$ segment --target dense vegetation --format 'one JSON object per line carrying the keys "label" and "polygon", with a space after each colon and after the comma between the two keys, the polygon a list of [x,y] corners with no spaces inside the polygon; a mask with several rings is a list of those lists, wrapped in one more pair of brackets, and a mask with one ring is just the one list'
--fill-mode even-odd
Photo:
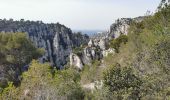
{"label": "dense vegetation", "polygon": [[110,47],[114,48],[117,54],[118,52],[119,54],[119,49],[122,43],[126,44],[127,41],[128,43],[128,37],[125,35],[120,35],[118,38],[114,39],[113,38],[110,42]]}
{"label": "dense vegetation", "polygon": [[[133,22],[130,27],[129,31],[128,36],[122,35],[118,38],[111,41],[110,46],[116,49],[117,53],[113,55],[110,55],[103,60],[105,61],[94,61],[91,66],[86,65],[81,72],[73,68],[66,68],[62,70],[57,70],[51,66],[47,63],[41,64],[37,61],[31,59],[36,59],[41,53],[43,51],[34,47],[31,42],[27,39],[25,34],[20,33],[14,34],[9,33],[7,34],[1,33],[0,36],[0,66],[4,66],[3,68],[17,68],[21,70],[21,67],[31,62],[30,66],[28,71],[22,73],[22,79],[20,85],[15,85],[13,80],[9,78],[7,86],[1,85],[2,86],[0,98],[3,100],[11,99],[9,100],[21,99],[32,100],[30,99],[39,100],[53,100],[57,99],[80,100],[84,99],[91,100],[114,100],[112,99],[121,100],[166,100],[170,99],[170,5],[165,8],[161,8],[158,12],[153,15],[147,16],[143,21],[139,22]],[[96,87],[92,90],[90,90],[83,88],[83,84],[93,83],[97,81],[103,81],[103,87]]]}
{"label": "dense vegetation", "polygon": [[[125,100],[129,99],[136,100],[140,99],[145,100],[168,100],[170,97],[169,92],[170,94],[170,83],[169,79],[170,75],[170,37],[170,6],[165,7],[167,8],[163,8],[153,15],[148,16],[141,22],[133,22],[130,27],[129,32],[127,37],[123,35],[116,39],[111,41],[110,46],[115,48],[117,52],[115,55],[110,55],[104,59],[104,64],[106,67],[104,71],[103,78],[96,78],[96,80],[104,80],[104,88],[94,90],[92,94],[86,94],[87,97],[91,99],[112,99],[114,98],[120,100],[124,99]],[[91,77],[93,78],[103,73],[100,71],[104,69],[98,67],[94,67],[93,72],[97,70],[96,75]],[[86,76],[90,76],[90,71],[86,71]],[[85,77],[84,75],[82,81]]]}
{"label": "dense vegetation", "polygon": [[[165,100],[170,98],[169,91],[170,83],[169,79],[170,71],[169,73],[170,63],[170,11],[170,7],[168,6],[165,8],[163,8],[154,15],[152,16],[148,16],[141,22],[135,23],[137,22],[133,22],[130,27],[128,37],[128,41],[126,44],[122,44],[119,48],[119,53],[116,54],[105,59],[105,63],[109,66],[111,66],[111,69],[108,69],[104,75],[105,85],[109,87],[109,91],[112,92],[114,97],[118,99],[131,99],[158,100]],[[120,67],[122,68],[117,68],[117,64]]]}
{"label": "dense vegetation", "polygon": [[42,55],[43,51],[42,49],[37,49],[29,39],[27,39],[26,34],[22,33],[0,33],[0,68],[1,72],[0,87],[4,87],[6,86],[8,81],[13,81],[16,86],[19,82],[20,81],[19,76],[22,72],[23,71],[27,69],[24,69],[24,66],[28,65],[32,60],[32,59],[36,59],[40,56]]}
{"label": "dense vegetation", "polygon": [[74,43],[73,48],[81,47],[85,45],[87,45],[87,44],[89,40],[89,36],[86,34],[81,33],[83,32],[77,32],[73,33],[72,39],[73,37],[72,41],[73,39],[73,45]]}

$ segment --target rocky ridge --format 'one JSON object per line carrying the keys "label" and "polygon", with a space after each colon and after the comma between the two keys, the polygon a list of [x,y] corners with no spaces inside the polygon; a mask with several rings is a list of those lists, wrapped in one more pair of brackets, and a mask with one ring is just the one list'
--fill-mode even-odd
{"label": "rocky ridge", "polygon": [[8,20],[4,19],[2,20],[1,18],[0,23],[0,32],[14,32],[12,33],[19,32],[23,32],[27,33],[29,38],[33,41],[36,46],[36,47],[45,49],[45,53],[41,59],[40,57],[40,61],[43,62],[49,61],[50,62],[52,66],[57,66],[58,68],[62,68],[67,62],[69,60],[68,57],[72,51],[72,47],[80,46],[82,44],[88,40],[88,36],[87,35],[77,34],[78,33],[73,34],[71,30],[65,26],[58,23],[56,23],[46,24],[41,21],[28,21],[30,20],[24,21],[26,20],[22,19],[19,21],[15,21],[12,19]]}
{"label": "rocky ridge", "polygon": [[117,38],[122,34],[127,35],[128,33],[128,29],[130,26],[130,25],[133,21],[138,22],[140,22],[145,18],[142,16],[134,18],[122,18],[115,21],[115,23],[113,23],[110,27],[109,36],[110,40],[112,38]]}
{"label": "rocky ridge", "polygon": [[84,67],[81,65],[87,65],[91,66],[93,61],[96,60],[102,60],[104,56],[105,57],[108,56],[110,54],[114,54],[115,52],[116,51],[112,48],[108,48],[107,46],[109,43],[108,37],[107,39],[104,35],[104,37],[98,37],[94,38],[94,37],[89,40],[88,45],[84,48],[83,49],[81,53],[81,56],[79,56],[75,54],[72,54],[71,53],[70,58],[74,58],[75,59],[70,59],[70,65],[73,66],[74,66],[81,70]]}
{"label": "rocky ridge", "polygon": [[[108,47],[110,39],[115,39],[119,37],[121,34],[126,35],[128,34],[128,30],[130,26],[130,25],[133,21],[137,22],[141,22],[144,18],[145,17],[138,17],[134,18],[122,18],[115,21],[110,27],[110,31],[108,32],[99,32],[93,35],[90,39],[87,46],[84,48],[83,49],[81,56],[79,56],[75,54],[71,54],[70,57],[75,59],[70,59],[70,64],[71,66],[75,66],[79,69],[81,70],[83,68],[82,65],[91,65],[93,60],[102,60],[105,56],[106,58],[109,54],[113,54],[115,53],[115,49],[114,48],[110,48]],[[74,58],[73,55],[76,55]]]}

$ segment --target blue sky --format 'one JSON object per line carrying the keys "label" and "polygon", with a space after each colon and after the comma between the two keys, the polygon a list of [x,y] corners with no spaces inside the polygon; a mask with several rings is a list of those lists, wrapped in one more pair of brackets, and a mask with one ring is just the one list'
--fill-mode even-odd
{"label": "blue sky", "polygon": [[107,30],[114,21],[119,18],[126,17],[134,17],[141,16],[145,14],[147,10],[154,12],[159,4],[161,0],[0,0],[0,17],[1,19],[5,18],[10,19],[8,18],[12,18],[16,20],[23,18],[27,20],[41,20],[46,23],[51,23],[51,22],[55,23],[58,22],[67,26],[71,28],[71,29],[82,30]]}

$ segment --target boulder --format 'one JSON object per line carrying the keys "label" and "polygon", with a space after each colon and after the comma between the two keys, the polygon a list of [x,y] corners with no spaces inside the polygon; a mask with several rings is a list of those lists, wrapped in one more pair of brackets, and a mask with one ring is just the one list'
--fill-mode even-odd
{"label": "boulder", "polygon": [[88,43],[88,47],[93,47],[94,45],[94,41],[91,39]]}
{"label": "boulder", "polygon": [[105,39],[100,39],[98,45],[99,46],[101,50],[105,50],[106,48],[106,44]]}
{"label": "boulder", "polygon": [[70,56],[70,66],[74,66],[79,69],[82,70],[83,66],[83,65],[80,58],[75,54],[71,53]]}
{"label": "boulder", "polygon": [[103,52],[103,56],[106,57],[110,54],[115,54],[115,49],[113,48],[109,48],[108,50],[104,50]]}

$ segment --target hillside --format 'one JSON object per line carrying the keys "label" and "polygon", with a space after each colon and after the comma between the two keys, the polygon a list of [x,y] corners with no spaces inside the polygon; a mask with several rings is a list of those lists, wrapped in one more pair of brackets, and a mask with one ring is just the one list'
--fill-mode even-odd
{"label": "hillside", "polygon": [[[90,38],[86,35],[82,35],[81,33],[74,33],[68,28],[59,24],[45,24],[41,22],[25,22],[20,21],[16,26],[17,21],[8,21],[0,20],[0,26],[5,26],[0,28],[1,31],[0,36],[0,74],[1,78],[0,91],[0,99],[3,100],[169,100],[170,98],[170,8],[169,1],[163,0],[155,13],[146,16],[142,16],[135,18],[121,18],[115,21],[110,27],[111,31],[97,34]],[[37,58],[43,58],[41,56],[50,58],[43,62]],[[62,65],[62,69],[56,69],[55,64],[59,66]],[[54,61],[57,63],[50,64]],[[29,27],[28,23],[31,23]]]}

